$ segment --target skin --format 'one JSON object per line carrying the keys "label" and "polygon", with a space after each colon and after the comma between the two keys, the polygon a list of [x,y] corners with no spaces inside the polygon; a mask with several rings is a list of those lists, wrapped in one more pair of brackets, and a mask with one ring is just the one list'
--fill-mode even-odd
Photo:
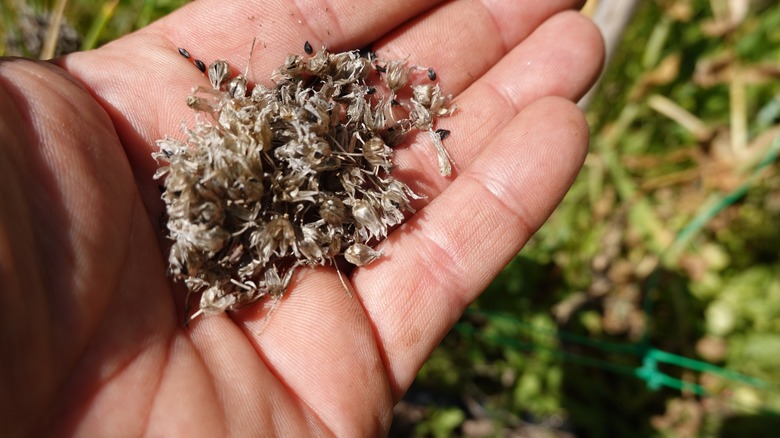
{"label": "skin", "polygon": [[[574,103],[593,83],[601,67],[603,48],[596,27],[575,11],[583,3],[575,0],[462,1],[376,0],[372,8],[347,0],[281,2],[198,0],[140,31],[93,51],[69,55],[50,63],[18,59],[0,59],[0,287],[0,427],[6,436],[27,435],[150,436],[307,435],[370,436],[387,433],[393,409],[430,353],[469,305],[546,220],[572,183],[586,155],[589,129]],[[166,243],[158,224],[162,208],[151,155],[157,138],[178,136],[182,120],[193,120],[184,100],[193,86],[209,82],[176,48],[185,46],[196,60],[226,59],[243,72],[254,36],[258,40],[248,73],[249,78],[266,78],[288,53],[302,53],[304,41],[336,51],[372,45],[382,58],[410,58],[414,64],[435,67],[443,89],[456,95],[457,112],[436,126],[453,131],[445,143],[455,164],[452,178],[439,176],[433,147],[422,137],[396,152],[397,176],[425,196],[418,212],[379,245],[383,258],[350,274],[351,297],[332,268],[300,269],[287,293],[267,320],[269,303],[240,311],[196,319],[188,328],[181,325],[184,291],[166,276]]]}

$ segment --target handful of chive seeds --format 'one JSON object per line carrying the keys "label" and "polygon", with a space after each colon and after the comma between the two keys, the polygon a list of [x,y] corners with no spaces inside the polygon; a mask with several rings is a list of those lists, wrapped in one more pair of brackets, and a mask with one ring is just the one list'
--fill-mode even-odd
{"label": "handful of chive seeds", "polygon": [[[185,283],[190,293],[200,293],[200,309],[192,315],[213,314],[249,305],[269,295],[275,299],[282,297],[297,267],[333,264],[339,255],[355,266],[365,266],[382,255],[369,245],[387,237],[388,229],[403,222],[405,212],[414,213],[409,200],[418,198],[407,185],[391,176],[393,150],[411,130],[427,131],[436,150],[440,173],[447,177],[451,172],[450,159],[441,141],[450,131],[432,129],[437,118],[452,114],[451,96],[442,94],[433,70],[409,66],[405,60],[382,62],[372,56],[364,57],[357,51],[331,53],[324,49],[314,54],[308,41],[305,46],[307,56],[289,55],[272,77],[272,88],[257,84],[250,90],[245,74],[232,75],[226,60],[217,60],[207,67],[211,88],[196,87],[186,102],[196,113],[196,126],[186,130],[187,142],[169,138],[158,140],[159,151],[152,155],[161,165],[154,177],[164,179],[162,198],[166,205],[168,237],[173,241],[169,257],[169,274]],[[422,77],[422,83],[409,84],[414,76]]]}

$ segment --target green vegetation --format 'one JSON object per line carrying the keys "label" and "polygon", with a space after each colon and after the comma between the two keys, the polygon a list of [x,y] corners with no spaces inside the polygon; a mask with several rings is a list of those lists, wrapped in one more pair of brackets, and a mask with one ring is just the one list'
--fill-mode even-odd
{"label": "green vegetation", "polygon": [[[777,163],[780,146],[780,10],[774,1],[753,1],[746,16],[731,16],[725,0],[656,0],[642,3],[587,113],[592,129],[592,150],[575,185],[551,219],[467,313],[426,363],[405,400],[396,409],[395,434],[495,436],[544,432],[549,436],[756,436],[780,428],[780,252],[780,180]],[[65,16],[82,37],[80,47],[91,48],[131,31],[176,8],[182,1],[116,1],[72,0]],[[0,1],[2,34],[19,33],[20,2]],[[50,10],[54,5],[33,2],[38,11]],[[0,43],[0,53],[12,50],[6,40]]]}

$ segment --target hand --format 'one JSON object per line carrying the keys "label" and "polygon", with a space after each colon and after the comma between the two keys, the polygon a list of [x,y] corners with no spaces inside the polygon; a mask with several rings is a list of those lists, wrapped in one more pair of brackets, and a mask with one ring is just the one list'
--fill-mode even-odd
{"label": "hand", "polygon": [[[121,436],[315,435],[372,436],[388,431],[394,405],[412,382],[421,365],[466,308],[542,224],[565,193],[582,164],[588,144],[588,130],[581,112],[572,104],[590,87],[601,67],[603,46],[594,25],[571,9],[581,5],[577,0],[459,1],[378,1],[371,7],[344,0],[325,2],[250,2],[203,0],[190,4],[150,26],[94,51],[69,55],[52,64],[9,58],[0,61],[0,377],[0,426],[9,435],[46,433]],[[180,135],[181,120],[193,118],[184,101],[193,85],[207,85],[207,79],[176,51],[181,46],[206,63],[222,57],[243,71],[254,36],[257,40],[249,80],[264,81],[288,53],[301,53],[304,41],[336,51],[372,45],[382,58],[409,58],[412,64],[435,67],[444,90],[455,94],[458,111],[438,125],[453,132],[445,143],[457,169],[451,179],[440,177],[432,147],[415,143],[395,153],[396,175],[426,197],[426,205],[379,245],[385,256],[367,267],[354,270],[348,279],[356,293],[349,297],[332,267],[300,270],[266,326],[261,304],[239,312],[198,318],[188,327],[181,326],[182,288],[166,278],[166,243],[158,226],[162,208],[151,156],[157,138]]]}

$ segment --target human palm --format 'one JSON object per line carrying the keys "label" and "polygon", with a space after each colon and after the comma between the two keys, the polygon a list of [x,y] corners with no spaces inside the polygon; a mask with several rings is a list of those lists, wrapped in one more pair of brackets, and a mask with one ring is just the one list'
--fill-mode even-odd
{"label": "human palm", "polygon": [[[578,172],[588,144],[587,126],[573,103],[592,83],[601,64],[602,44],[594,27],[575,12],[562,12],[582,3],[574,0],[538,0],[478,2],[378,1],[370,6],[350,1],[274,3],[199,0],[144,29],[94,51],[70,55],[53,64],[14,59],[0,60],[0,353],[0,426],[12,435],[42,432],[96,436],[307,435],[370,436],[388,431],[393,405],[411,383],[423,362],[459,316],[550,214]],[[372,45],[383,58],[409,58],[413,64],[436,67],[443,89],[456,95],[457,113],[439,124],[454,134],[445,142],[456,168],[452,178],[439,176],[434,151],[423,140],[395,151],[396,176],[425,197],[420,210],[379,245],[384,257],[348,276],[355,294],[347,294],[333,267],[300,269],[267,324],[261,304],[238,312],[198,318],[188,328],[181,325],[184,292],[165,275],[165,242],[159,224],[162,208],[151,156],[156,139],[177,134],[182,121],[193,117],[183,101],[194,84],[207,85],[207,79],[175,50],[182,46],[207,63],[222,57],[243,71],[254,37],[258,39],[249,73],[250,80],[263,81],[288,52],[300,52],[305,40],[337,51]]]}

